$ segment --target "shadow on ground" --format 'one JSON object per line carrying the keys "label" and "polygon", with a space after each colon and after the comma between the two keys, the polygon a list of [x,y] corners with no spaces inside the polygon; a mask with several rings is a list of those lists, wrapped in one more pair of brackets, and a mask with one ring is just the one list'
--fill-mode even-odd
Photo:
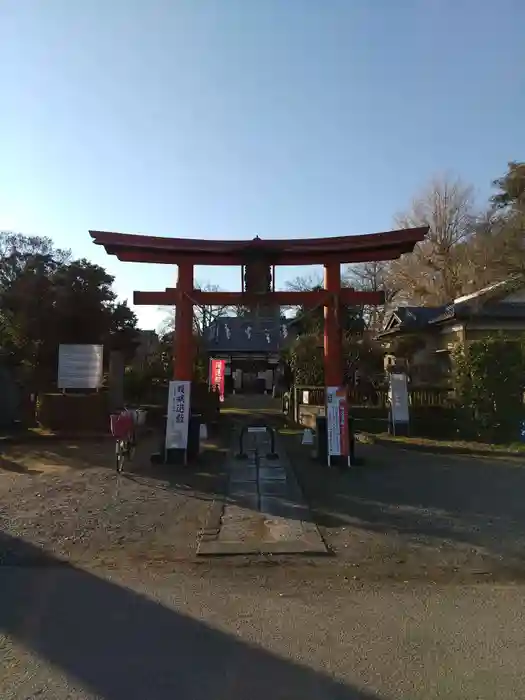
{"label": "shadow on ground", "polygon": [[[107,700],[120,700],[173,698],[193,700],[244,700],[248,698],[256,700],[300,698],[304,700],[372,700],[375,695],[340,684],[329,677],[241,641],[200,621],[181,614],[129,589],[67,564],[58,565],[57,560],[19,539],[0,534],[0,546],[5,555],[4,563],[25,562],[26,567],[4,566],[0,571],[3,581],[0,603],[0,630],[20,645],[82,685],[83,689]],[[21,694],[13,697],[25,697],[21,681],[4,668],[3,695],[19,686]],[[44,692],[53,692],[46,677]]]}
{"label": "shadow on ground", "polygon": [[482,549],[497,557],[522,559],[525,545],[525,511],[522,498],[525,488],[525,464],[478,457],[424,454],[392,447],[358,446],[358,452],[363,458],[363,465],[348,472],[327,469],[313,462],[299,445],[297,439],[289,438],[288,444],[296,471],[319,524],[329,529],[349,526],[379,533],[391,532],[421,541],[468,545]]}

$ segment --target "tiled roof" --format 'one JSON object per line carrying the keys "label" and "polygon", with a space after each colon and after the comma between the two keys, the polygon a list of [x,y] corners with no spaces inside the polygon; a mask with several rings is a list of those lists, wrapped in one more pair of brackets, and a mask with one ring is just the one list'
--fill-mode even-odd
{"label": "tiled roof", "polygon": [[394,312],[399,319],[404,327],[421,327],[426,325],[444,313],[447,307],[442,306],[436,307],[426,307],[409,306],[405,307],[398,307]]}
{"label": "tiled roof", "polygon": [[456,313],[457,305],[454,303],[441,307],[441,312],[437,314],[427,322],[430,324],[434,324],[445,321],[450,320],[456,317]]}
{"label": "tiled roof", "polygon": [[400,324],[391,329],[383,331],[379,336],[402,331],[423,328],[428,325],[434,325],[451,321],[455,319],[462,320],[473,317],[480,319],[508,319],[525,320],[525,304],[497,303],[486,304],[480,306],[469,301],[456,302],[442,307],[400,307],[393,312],[400,319]]}
{"label": "tiled roof", "polygon": [[[523,286],[518,279],[510,279],[489,286],[474,293],[459,297],[449,304],[438,307],[410,306],[400,306],[394,309],[388,318],[384,329],[378,337],[385,336],[408,330],[415,330],[430,325],[446,323],[455,319],[461,320],[473,317],[477,319],[506,319],[525,320],[525,303],[502,303],[500,300],[509,294],[512,290]],[[392,322],[396,318],[400,321],[396,326]]]}
{"label": "tiled roof", "polygon": [[[388,317],[383,331],[378,334],[378,337],[404,330],[423,328],[435,319],[444,313],[447,307],[443,306],[437,307],[407,306],[399,306],[393,310]],[[398,319],[399,323],[391,328],[388,327],[394,318]]]}
{"label": "tiled roof", "polygon": [[485,318],[500,318],[521,320],[525,319],[525,305],[517,303],[496,303],[498,302],[475,307],[466,303],[454,305],[454,312],[451,318],[463,319],[474,316],[478,319]]}

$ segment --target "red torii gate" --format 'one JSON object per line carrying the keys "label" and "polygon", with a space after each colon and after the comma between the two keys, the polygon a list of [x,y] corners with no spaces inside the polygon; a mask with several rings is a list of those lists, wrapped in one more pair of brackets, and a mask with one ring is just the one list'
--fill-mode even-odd
{"label": "red torii gate", "polygon": [[[392,260],[412,251],[416,243],[422,241],[428,231],[427,226],[365,235],[289,240],[263,240],[258,238],[248,241],[239,240],[225,241],[172,238],[98,231],[89,231],[95,244],[103,246],[108,254],[114,255],[121,261],[178,265],[177,287],[157,292],[134,292],[134,305],[174,305],[176,309],[176,331],[174,339],[174,379],[191,382],[195,349],[193,341],[193,305],[234,305],[267,304],[316,306],[323,304],[325,309],[324,346],[325,386],[340,386],[343,382],[342,340],[338,314],[339,305],[371,305],[384,303],[384,292],[365,292],[341,287],[341,264],[350,263]],[[249,265],[255,261],[272,265],[301,265],[324,264],[324,290],[303,292],[279,291],[251,294],[244,292],[207,292],[194,289],[194,265]]]}

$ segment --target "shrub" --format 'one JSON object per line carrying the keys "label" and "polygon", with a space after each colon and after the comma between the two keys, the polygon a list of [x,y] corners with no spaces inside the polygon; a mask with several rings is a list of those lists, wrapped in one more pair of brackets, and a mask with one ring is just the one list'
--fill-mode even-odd
{"label": "shrub", "polygon": [[[454,408],[443,406],[410,406],[410,435],[417,437],[424,437],[436,439],[450,439],[457,436],[456,417]],[[386,432],[388,425],[388,409],[382,407],[350,406],[349,412],[354,421],[355,430],[373,433],[379,433]]]}
{"label": "shrub", "polygon": [[454,384],[456,399],[456,412],[460,434],[468,438],[496,442],[507,442],[519,439],[521,422],[523,415],[523,398],[525,367],[525,356],[523,340],[508,339],[502,333],[491,337],[469,343],[467,347],[458,344],[454,354]]}

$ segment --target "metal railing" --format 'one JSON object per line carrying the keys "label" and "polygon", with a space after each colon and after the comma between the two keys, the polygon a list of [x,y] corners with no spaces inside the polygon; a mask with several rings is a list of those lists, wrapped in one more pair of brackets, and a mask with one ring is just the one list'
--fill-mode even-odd
{"label": "metal railing", "polygon": [[[282,411],[298,422],[299,406],[325,406],[325,388],[317,386],[295,385],[287,392],[283,393],[282,400]],[[432,406],[447,407],[452,405],[454,396],[453,391],[446,387],[419,387],[409,386],[409,404],[414,407],[427,407]],[[349,406],[370,407],[387,410],[389,405],[388,392],[386,387],[377,388],[372,386],[362,387],[348,387],[348,394]]]}

